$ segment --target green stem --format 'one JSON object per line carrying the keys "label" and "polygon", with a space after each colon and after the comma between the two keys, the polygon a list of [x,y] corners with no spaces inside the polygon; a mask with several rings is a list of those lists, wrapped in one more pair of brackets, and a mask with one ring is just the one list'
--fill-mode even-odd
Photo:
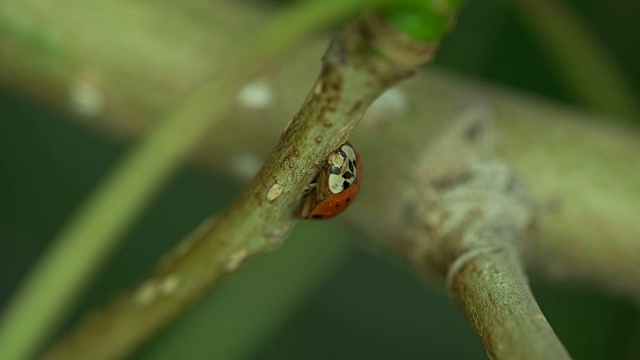
{"label": "green stem", "polygon": [[628,120],[637,119],[640,115],[640,108],[633,88],[606,48],[593,33],[569,7],[560,0],[510,0],[532,32],[548,52],[568,88],[578,100],[596,110],[621,117]]}

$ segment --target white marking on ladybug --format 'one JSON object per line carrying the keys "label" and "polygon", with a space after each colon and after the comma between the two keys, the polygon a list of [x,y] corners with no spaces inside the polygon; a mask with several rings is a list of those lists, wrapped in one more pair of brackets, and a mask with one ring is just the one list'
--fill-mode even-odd
{"label": "white marking on ladybug", "polygon": [[313,220],[329,219],[339,214],[351,205],[359,193],[362,174],[362,167],[359,161],[360,157],[351,144],[345,143],[338,149],[329,154],[324,164],[319,167],[319,172],[316,178],[310,185],[311,190],[306,195],[300,214],[302,218]]}
{"label": "white marking on ladybug", "polygon": [[329,188],[332,193],[337,194],[347,189],[355,182],[357,173],[356,155],[354,149],[349,145],[345,144],[336,152],[332,153],[329,157],[329,171],[328,182]]}

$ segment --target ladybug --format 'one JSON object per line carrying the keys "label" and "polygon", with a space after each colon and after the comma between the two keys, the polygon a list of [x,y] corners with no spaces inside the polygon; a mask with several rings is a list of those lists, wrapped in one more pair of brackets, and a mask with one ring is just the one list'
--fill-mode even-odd
{"label": "ladybug", "polygon": [[311,189],[308,194],[303,205],[301,217],[311,220],[316,220],[327,219],[335,216],[343,211],[354,201],[358,194],[362,175],[360,156],[351,144],[347,142],[338,149],[329,154],[325,164],[320,167],[320,171],[315,181],[310,184]]}

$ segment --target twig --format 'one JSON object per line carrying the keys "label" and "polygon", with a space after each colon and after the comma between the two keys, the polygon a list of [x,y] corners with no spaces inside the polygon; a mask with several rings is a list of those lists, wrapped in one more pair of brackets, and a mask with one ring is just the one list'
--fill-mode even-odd
{"label": "twig", "polygon": [[396,82],[412,73],[432,57],[435,45],[416,42],[403,33],[389,26],[379,17],[372,15],[347,27],[335,38],[324,57],[322,71],[301,109],[293,118],[285,130],[277,147],[260,172],[230,208],[219,216],[206,223],[185,242],[136,290],[119,298],[108,307],[89,318],[47,355],[47,359],[85,358],[110,359],[124,356],[182,311],[192,302],[251,257],[279,246],[298,217],[297,211],[304,189],[316,174],[315,164],[320,163],[328,153],[344,143],[368,106],[379,94]]}

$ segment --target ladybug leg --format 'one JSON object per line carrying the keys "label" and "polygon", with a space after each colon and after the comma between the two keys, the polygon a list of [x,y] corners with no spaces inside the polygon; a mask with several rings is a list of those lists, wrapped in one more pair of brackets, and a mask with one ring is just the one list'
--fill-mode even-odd
{"label": "ladybug leg", "polygon": [[[307,194],[313,189],[317,186],[319,175],[314,178],[314,179],[311,183],[307,185],[303,191],[303,194]],[[316,163],[314,163],[314,166],[320,174],[324,169],[322,166]]]}
{"label": "ladybug leg", "polygon": [[303,189],[303,194],[307,194],[317,186],[317,182],[318,181],[314,180]]}

